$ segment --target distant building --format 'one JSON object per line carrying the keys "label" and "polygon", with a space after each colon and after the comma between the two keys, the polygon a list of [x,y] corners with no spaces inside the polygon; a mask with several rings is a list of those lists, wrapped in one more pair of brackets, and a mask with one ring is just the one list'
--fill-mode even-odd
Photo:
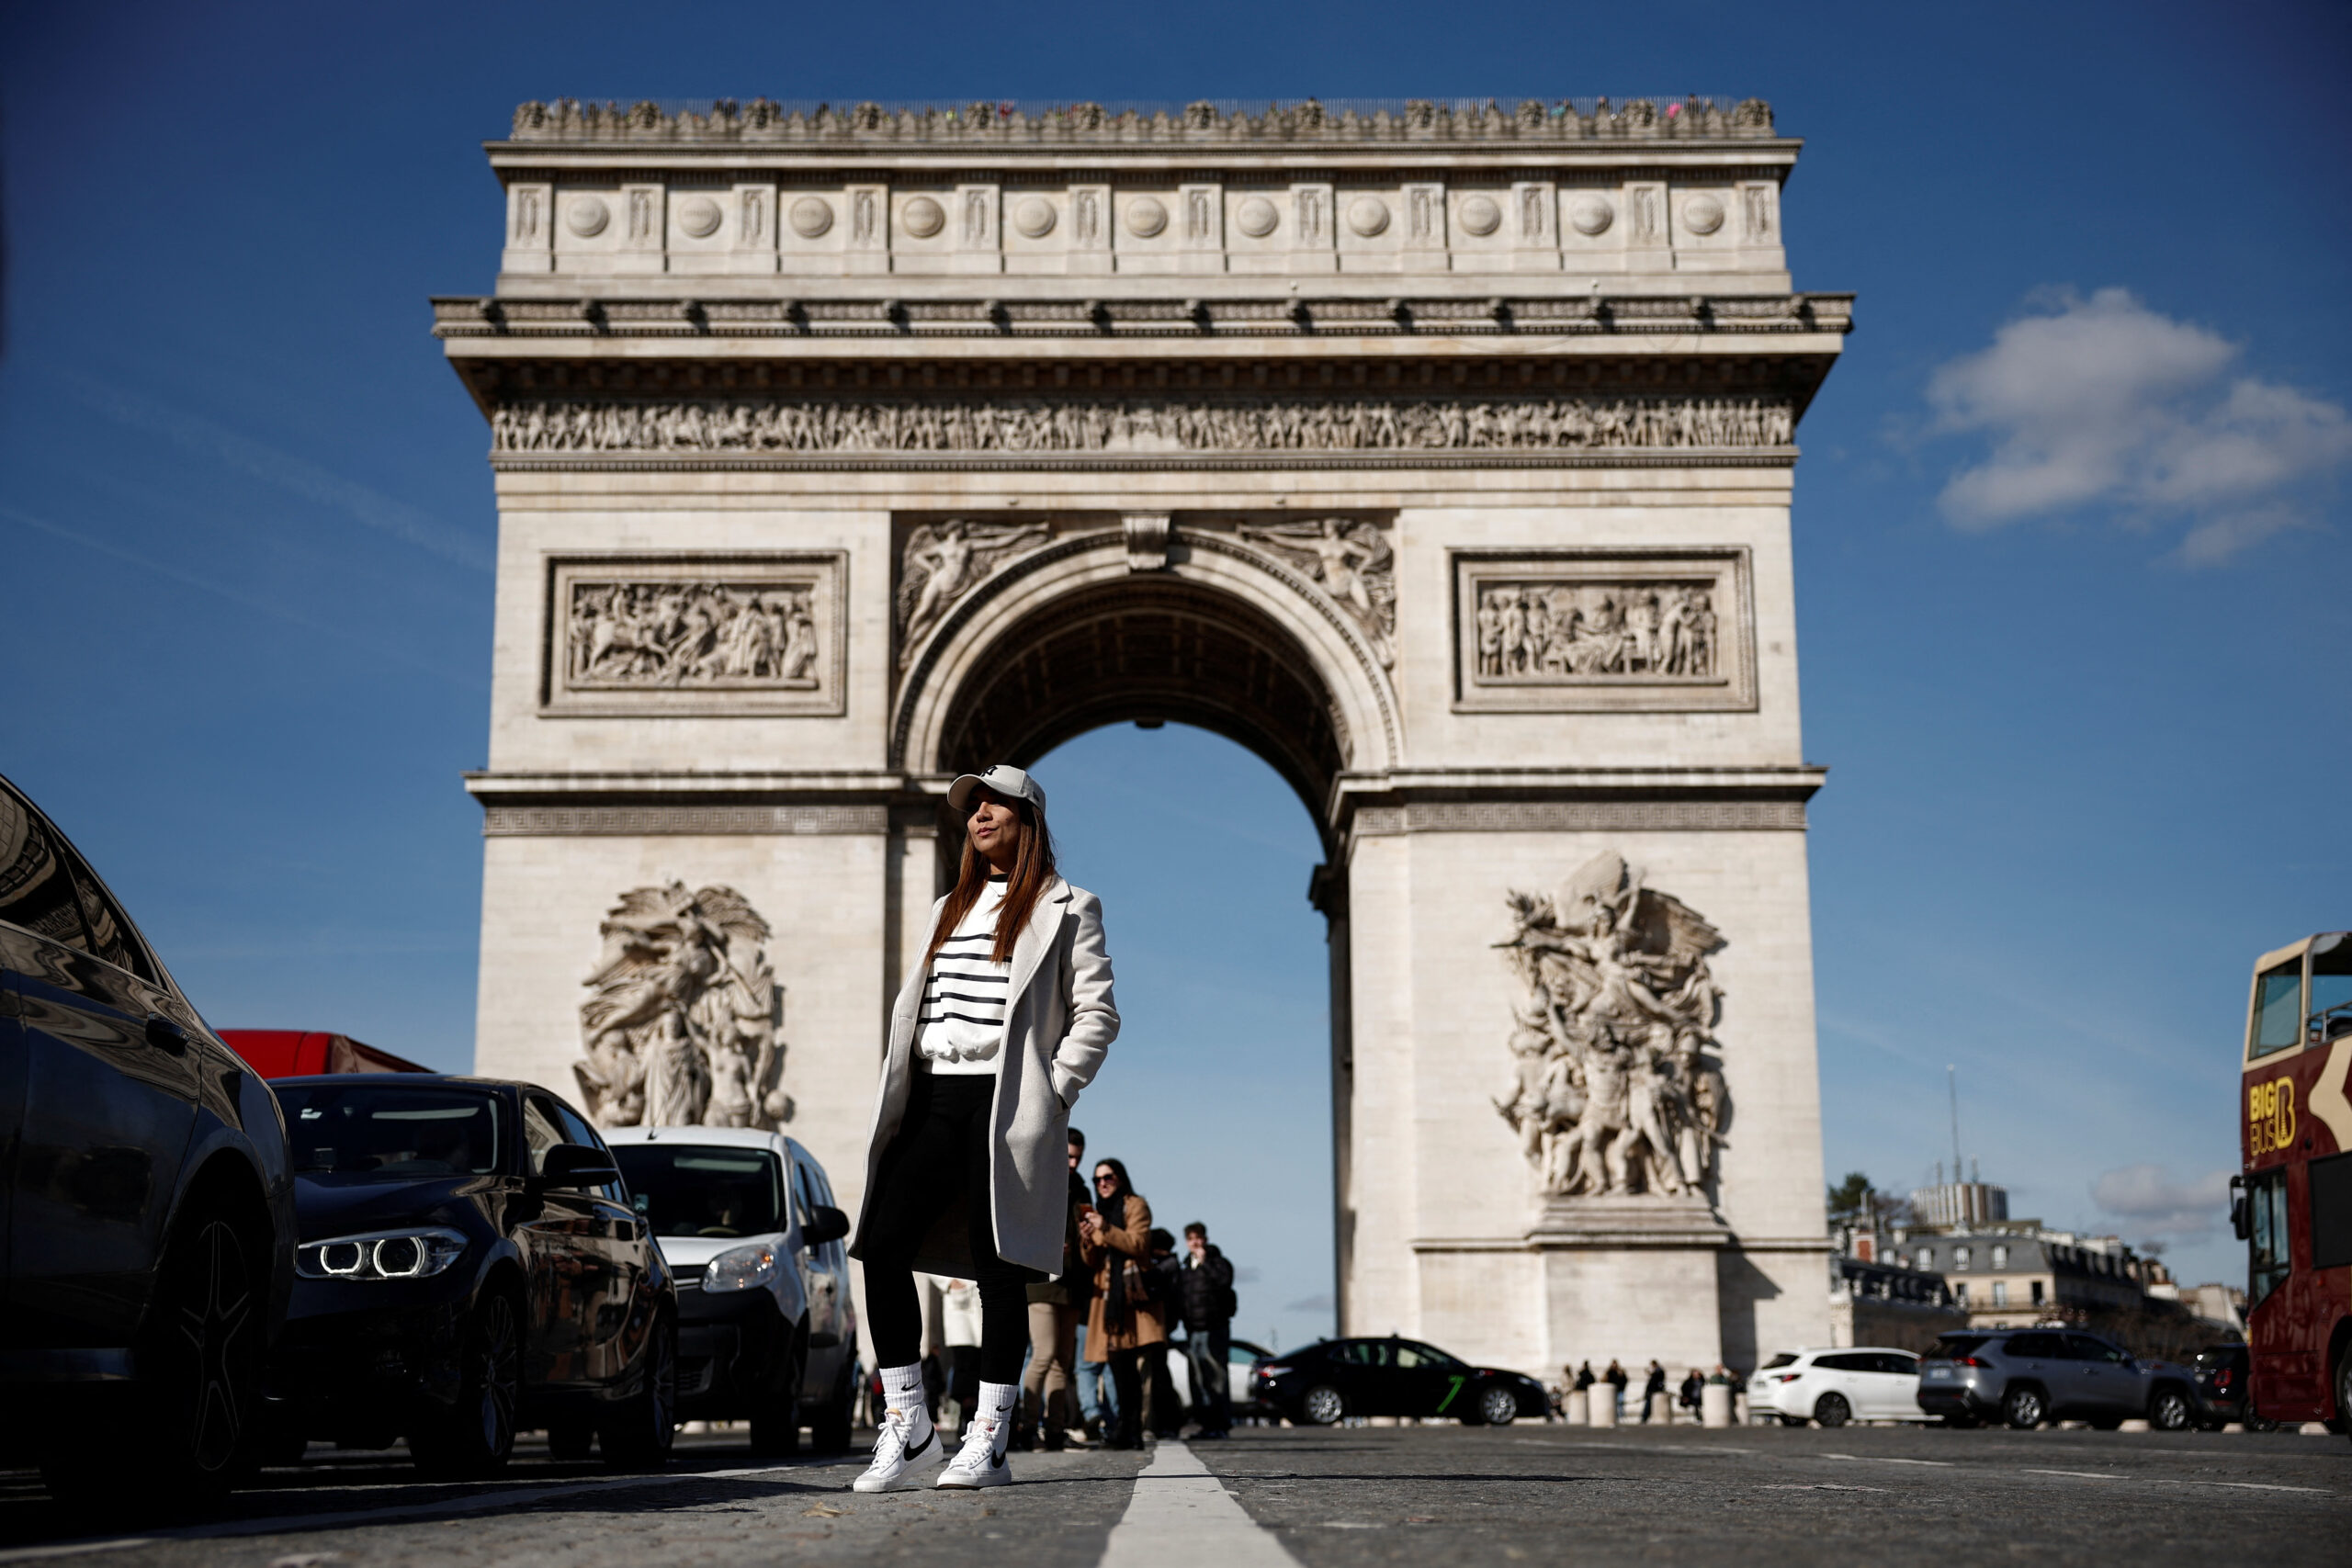
{"label": "distant building", "polygon": [[1900,1263],[1868,1261],[1840,1253],[1830,1259],[1830,1343],[1835,1346],[1869,1346],[1924,1351],[1943,1333],[1966,1327],[1970,1319],[1941,1276],[1917,1270]]}
{"label": "distant building", "polygon": [[1909,1198],[1916,1224],[1921,1227],[1953,1229],[1986,1225],[2009,1220],[2008,1194],[2005,1187],[1978,1180],[1954,1180],[1916,1190]]}

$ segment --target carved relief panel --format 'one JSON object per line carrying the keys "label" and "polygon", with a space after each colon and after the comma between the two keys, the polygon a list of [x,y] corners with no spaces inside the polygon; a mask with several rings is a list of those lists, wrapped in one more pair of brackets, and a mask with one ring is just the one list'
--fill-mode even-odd
{"label": "carved relief panel", "polygon": [[1756,706],[1749,558],[1746,548],[1673,550],[1455,551],[1454,555],[1455,710],[1533,712],[1748,710]]}
{"label": "carved relief panel", "polygon": [[561,558],[549,560],[541,712],[553,716],[835,716],[843,713],[846,558],[837,551],[783,554]]}

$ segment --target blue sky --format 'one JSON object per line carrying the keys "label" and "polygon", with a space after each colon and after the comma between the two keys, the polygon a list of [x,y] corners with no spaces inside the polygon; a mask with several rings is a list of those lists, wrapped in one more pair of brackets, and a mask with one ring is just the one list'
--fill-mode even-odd
{"label": "blue sky", "polygon": [[[1833,768],[1812,837],[1827,1165],[1908,1188],[1945,1147],[1944,1066],[1959,1066],[1963,1143],[2028,1214],[2167,1242],[2189,1279],[2242,1273],[2211,1199],[2235,1156],[2234,1043],[2251,957],[2346,918],[2352,845],[2335,809],[2352,752],[2342,669],[2352,313],[2345,299],[2352,28],[2342,6],[2274,5],[963,6],[107,5],[6,7],[0,52],[9,275],[0,387],[0,764],[57,815],[115,884],[215,1023],[334,1025],[437,1065],[470,1056],[480,821],[458,778],[484,756],[493,515],[483,426],[429,339],[426,296],[490,287],[500,200],[479,150],[523,97],[1102,98],[1756,94],[1808,145],[1785,202],[1798,286],[1860,292],[1859,332],[1802,428],[1796,533],[1808,756]],[[1265,767],[1221,740],[1123,728],[1083,738],[1048,763],[1074,874],[1118,895],[1122,1000],[1139,1021],[1127,1066],[1089,1101],[1099,1146],[1125,1149],[1163,1211],[1234,1215],[1235,1253],[1261,1269],[1242,1326],[1306,1333],[1329,1277],[1322,933],[1302,894],[1316,852],[1304,813]],[[1193,812],[1186,832],[1242,846],[1212,877],[1135,839]],[[1238,886],[1240,920],[1185,919]],[[1209,1003],[1251,998],[1246,1030]],[[1176,764],[1217,790],[1173,790]]]}

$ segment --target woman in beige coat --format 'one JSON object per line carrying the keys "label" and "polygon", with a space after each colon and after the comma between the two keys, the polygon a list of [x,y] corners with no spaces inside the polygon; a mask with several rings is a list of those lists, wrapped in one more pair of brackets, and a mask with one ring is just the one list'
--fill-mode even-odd
{"label": "woman in beige coat", "polygon": [[947,802],[965,820],[966,842],[956,886],[934,906],[929,947],[907,976],[894,1008],[869,1145],[865,1199],[851,1251],[865,1266],[867,1325],[880,1369],[887,1406],[871,1466],[854,1484],[865,1493],[911,1487],[916,1465],[935,1454],[920,1369],[921,1319],[912,1274],[919,1269],[978,1281],[982,1315],[978,1408],[937,1485],[954,1490],[1003,1483],[1023,1357],[1028,1346],[1026,1286],[1062,1269],[1069,1185],[1066,1154],[1069,1109],[1097,1071],[1119,1028],[1098,899],[1057,874],[1041,787],[1024,771],[1001,764],[955,780]]}
{"label": "woman in beige coat", "polygon": [[1095,1203],[1080,1213],[1080,1257],[1091,1273],[1096,1290],[1090,1309],[1084,1355],[1089,1362],[1108,1363],[1114,1384],[1118,1423],[1106,1447],[1131,1449],[1141,1447],[1142,1368],[1148,1349],[1167,1344],[1168,1335],[1160,1303],[1149,1290],[1151,1212],[1148,1202],[1133,1190],[1122,1161],[1105,1158],[1094,1167]]}

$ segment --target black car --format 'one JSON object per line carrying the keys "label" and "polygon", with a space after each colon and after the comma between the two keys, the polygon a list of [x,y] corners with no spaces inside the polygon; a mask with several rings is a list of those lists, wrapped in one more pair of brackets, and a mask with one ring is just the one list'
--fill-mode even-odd
{"label": "black car", "polygon": [[2247,1346],[2241,1342],[2212,1347],[2196,1354],[2193,1365],[2193,1389],[2197,1423],[2206,1430],[2218,1430],[2230,1424],[2242,1424],[2247,1431],[2267,1433],[2277,1430],[2278,1423],[2256,1416],[2249,1403],[2250,1359]]}
{"label": "black car", "polygon": [[532,1084],[435,1075],[332,1075],[277,1081],[295,1175],[297,1280],[280,1351],[273,1363],[268,1416],[274,1444],[294,1449],[311,1437],[376,1448],[405,1435],[416,1462],[435,1472],[481,1476],[504,1466],[518,1430],[545,1427],[559,1457],[583,1457],[595,1441],[615,1466],[657,1465],[668,1456],[677,1420],[677,1296],[669,1268],[649,1226],[634,1210],[611,1153],[580,1112]]}
{"label": "black car", "polygon": [[1253,1396],[1298,1425],[1329,1426],[1350,1416],[1453,1416],[1466,1425],[1507,1425],[1519,1416],[1541,1418],[1548,1412],[1546,1391],[1534,1379],[1509,1371],[1475,1367],[1424,1343],[1394,1337],[1327,1340],[1259,1363],[1251,1372]]}
{"label": "black car", "polygon": [[292,1274],[293,1211],[283,1129],[269,1088],[207,1026],[113,897],[59,830],[17,789],[0,779],[0,1226],[6,1267],[0,1294],[0,1443],[37,1461],[60,1496],[120,1500],[123,1476],[137,1474],[141,1497],[171,1506],[203,1500],[227,1488],[255,1454],[251,1438],[269,1343],[282,1320]]}

